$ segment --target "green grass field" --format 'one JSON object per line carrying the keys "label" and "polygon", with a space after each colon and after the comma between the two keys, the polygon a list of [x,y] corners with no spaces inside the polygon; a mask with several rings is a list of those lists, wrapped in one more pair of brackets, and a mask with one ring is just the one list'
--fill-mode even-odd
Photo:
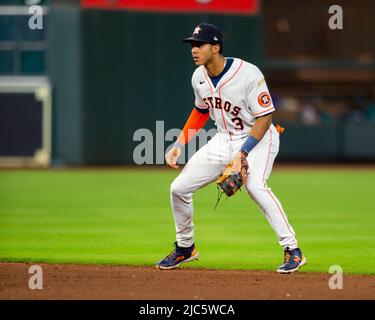
{"label": "green grass field", "polygon": [[[169,185],[179,172],[172,170],[149,169],[145,170],[18,170],[0,171],[0,261],[102,264],[151,265],[171,251],[174,238],[174,222],[169,203]],[[308,272],[328,272],[330,265],[340,265],[345,273],[375,274],[375,170],[309,170],[275,169],[272,175],[269,184],[282,203],[290,221],[295,229],[302,249],[309,262],[302,270]],[[201,256],[199,261],[189,264],[190,267],[232,269],[274,270],[282,262],[282,251],[277,242],[276,236],[265,218],[244,191],[227,200],[223,197],[217,209],[213,210],[217,194],[216,185],[211,185],[195,193],[195,216],[196,240]]]}

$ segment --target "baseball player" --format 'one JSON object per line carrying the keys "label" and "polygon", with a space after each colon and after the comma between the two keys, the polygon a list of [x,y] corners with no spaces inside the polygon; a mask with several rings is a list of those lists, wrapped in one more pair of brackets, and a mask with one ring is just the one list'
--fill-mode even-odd
{"label": "baseball player", "polygon": [[295,232],[289,222],[281,204],[267,184],[279,147],[279,132],[272,123],[272,114],[275,110],[272,100],[263,75],[256,66],[241,59],[223,57],[223,39],[221,31],[211,24],[202,23],[196,27],[191,37],[184,39],[183,42],[191,43],[193,59],[197,67],[192,77],[192,85],[195,95],[195,105],[176,143],[165,156],[166,164],[173,168],[178,168],[177,161],[182,149],[194,135],[198,131],[204,126],[209,117],[216,123],[218,133],[192,156],[177,178],[173,182],[170,189],[171,203],[175,221],[176,231],[175,249],[167,256],[156,264],[157,269],[173,269],[186,262],[196,260],[199,255],[194,239],[193,208],[193,195],[195,191],[215,181],[229,165],[239,167],[244,182],[244,186],[250,196],[260,208],[278,237],[279,243],[284,248],[284,262],[276,271],[280,273],[291,273],[296,271],[307,262],[298,246]]}

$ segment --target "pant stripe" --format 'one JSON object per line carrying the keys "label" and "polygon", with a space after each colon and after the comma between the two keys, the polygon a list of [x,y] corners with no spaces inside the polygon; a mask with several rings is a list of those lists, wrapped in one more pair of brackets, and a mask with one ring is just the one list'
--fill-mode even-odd
{"label": "pant stripe", "polygon": [[274,198],[269,190],[268,191],[267,189],[268,193],[276,205],[283,218],[283,219],[286,224],[289,231],[295,236],[297,235],[290,229],[290,226],[285,216],[285,214],[278,204],[276,200]]}
{"label": "pant stripe", "polygon": [[269,128],[268,132],[270,133],[270,138],[269,147],[266,163],[263,175],[263,182],[265,188],[265,175],[267,170],[269,158],[271,149],[272,141],[272,134]]}
{"label": "pant stripe", "polygon": [[[269,190],[267,190],[271,198],[276,205],[287,227],[290,232],[295,236],[296,236],[294,232],[291,231],[290,226],[290,225],[287,220],[285,214],[276,201]],[[267,188],[265,178],[266,173],[271,150],[272,142],[272,133],[270,129],[269,130],[270,135],[269,144],[269,148],[268,152],[267,159],[263,175],[263,183],[265,188]]]}

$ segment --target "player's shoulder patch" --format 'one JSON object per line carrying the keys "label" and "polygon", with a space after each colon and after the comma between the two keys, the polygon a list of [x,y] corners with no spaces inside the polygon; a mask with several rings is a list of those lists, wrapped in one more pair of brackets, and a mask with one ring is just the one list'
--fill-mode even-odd
{"label": "player's shoulder patch", "polygon": [[270,106],[272,102],[270,94],[266,91],[262,91],[258,96],[258,101],[259,105],[265,108],[269,107]]}

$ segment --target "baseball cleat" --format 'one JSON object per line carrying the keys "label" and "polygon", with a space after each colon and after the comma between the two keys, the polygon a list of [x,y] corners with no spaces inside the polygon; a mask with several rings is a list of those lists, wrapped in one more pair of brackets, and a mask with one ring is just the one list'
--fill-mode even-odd
{"label": "baseball cleat", "polygon": [[301,250],[298,248],[294,249],[290,249],[287,246],[284,250],[284,262],[277,270],[278,273],[282,273],[287,274],[295,272],[302,266],[306,264],[306,259],[302,254]]}
{"label": "baseball cleat", "polygon": [[173,244],[175,245],[175,249],[167,256],[156,264],[156,268],[160,270],[174,269],[175,268],[179,266],[180,264],[198,259],[199,255],[196,245],[194,244],[190,247],[186,248],[180,247],[177,245],[177,241]]}

